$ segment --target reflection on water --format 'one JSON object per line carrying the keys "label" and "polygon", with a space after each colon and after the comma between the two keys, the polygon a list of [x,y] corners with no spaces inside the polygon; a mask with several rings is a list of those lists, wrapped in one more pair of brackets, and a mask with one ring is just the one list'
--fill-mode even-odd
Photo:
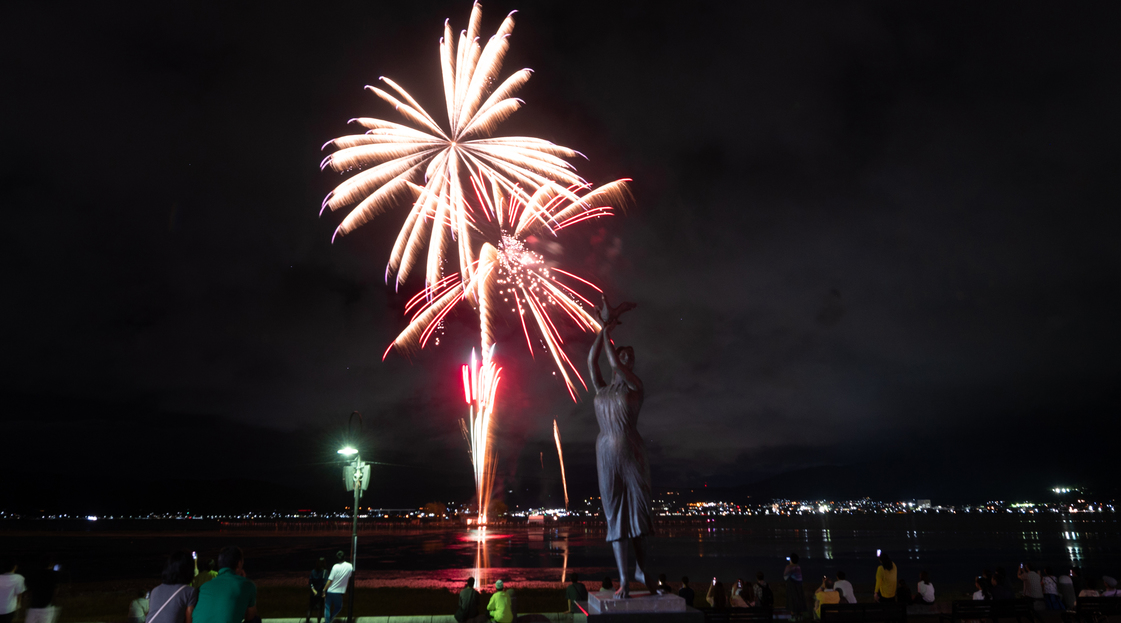
{"label": "reflection on water", "polygon": [[[916,580],[919,570],[928,570],[937,582],[964,582],[984,568],[1015,568],[1024,561],[1060,568],[1073,565],[1087,567],[1092,575],[1121,573],[1121,533],[1113,514],[1105,513],[1090,519],[980,515],[945,515],[865,516],[823,515],[661,522],[649,544],[649,571],[677,577],[753,577],[758,570],[777,580],[789,554],[798,553],[806,578],[846,571],[854,581],[870,581],[876,567],[875,549],[891,553],[908,583]],[[599,524],[561,523],[547,527],[507,526],[473,529],[452,525],[363,524],[359,540],[358,575],[361,585],[456,587],[472,575],[481,586],[502,579],[524,585],[556,586],[576,571],[588,581],[615,574],[611,551]],[[185,533],[160,530],[153,521],[150,531],[116,532],[98,525],[98,532],[40,533],[0,531],[0,548],[24,556],[51,552],[70,564],[72,581],[158,577],[162,557],[174,549],[198,550],[202,559],[215,555],[220,547],[233,543],[244,547],[251,576],[267,582],[299,582],[318,556],[332,558],[336,550],[349,548],[348,532],[279,532],[231,528]]]}

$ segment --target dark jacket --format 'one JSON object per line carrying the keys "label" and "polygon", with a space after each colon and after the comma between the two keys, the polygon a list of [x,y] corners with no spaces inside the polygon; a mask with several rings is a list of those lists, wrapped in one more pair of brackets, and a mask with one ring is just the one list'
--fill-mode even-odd
{"label": "dark jacket", "polygon": [[472,619],[478,616],[479,592],[472,587],[464,587],[459,594],[459,605],[453,617],[460,623]]}

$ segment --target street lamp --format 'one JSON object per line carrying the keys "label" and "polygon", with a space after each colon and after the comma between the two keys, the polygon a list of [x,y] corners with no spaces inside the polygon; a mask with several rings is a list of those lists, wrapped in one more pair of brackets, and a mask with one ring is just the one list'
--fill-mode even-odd
{"label": "street lamp", "polygon": [[[362,493],[369,487],[370,465],[362,461],[358,450],[351,445],[347,445],[336,452],[351,461],[343,466],[344,481],[347,491],[354,491],[352,522],[352,570],[349,602],[348,609],[348,623],[354,623],[357,619],[354,614],[354,602],[356,587],[358,526],[357,522],[359,501]],[[348,429],[353,422],[354,416],[358,417],[360,429],[362,420],[360,414],[356,411],[351,414]],[[353,441],[354,437],[352,429],[349,436]]]}

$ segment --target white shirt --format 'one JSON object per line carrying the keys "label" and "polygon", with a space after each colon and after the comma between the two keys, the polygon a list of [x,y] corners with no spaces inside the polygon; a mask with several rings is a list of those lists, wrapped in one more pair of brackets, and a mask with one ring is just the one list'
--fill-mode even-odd
{"label": "white shirt", "polygon": [[932,584],[927,583],[920,581],[917,585],[917,591],[922,598],[927,603],[932,603],[935,601],[934,588]]}
{"label": "white shirt", "polygon": [[8,614],[16,611],[18,606],[18,596],[25,592],[26,588],[23,575],[15,573],[5,573],[0,575],[0,615]]}
{"label": "white shirt", "polygon": [[346,591],[350,576],[353,572],[353,568],[350,563],[345,561],[335,564],[332,568],[328,578],[326,592],[339,594],[347,592]]}
{"label": "white shirt", "polygon": [[842,591],[844,599],[849,603],[858,603],[854,593],[853,588],[850,582],[846,580],[838,580],[834,582],[835,589]]}

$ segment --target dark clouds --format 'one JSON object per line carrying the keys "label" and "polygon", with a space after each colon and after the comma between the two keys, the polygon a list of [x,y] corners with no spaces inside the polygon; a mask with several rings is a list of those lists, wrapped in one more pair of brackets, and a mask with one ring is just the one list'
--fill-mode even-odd
{"label": "dark clouds", "polygon": [[[740,484],[803,466],[855,463],[887,448],[918,462],[915,443],[937,437],[939,452],[955,452],[954,436],[990,430],[1031,444],[1037,432],[1104,421],[1117,413],[1118,331],[1118,53],[1111,7],[901,6],[890,4],[702,4],[664,13],[644,4],[584,5],[569,3],[523,4],[506,68],[537,70],[522,96],[529,103],[505,127],[573,146],[590,157],[579,170],[594,181],[633,176],[636,201],[625,216],[586,231],[595,244],[565,239],[565,259],[640,306],[617,336],[635,347],[648,392],[642,427],[656,458],[655,485]],[[31,437],[45,433],[35,414],[65,398],[95,421],[115,422],[122,405],[152,414],[144,425],[114,433],[121,446],[170,444],[187,455],[221,439],[224,421],[256,430],[229,465],[276,480],[286,462],[274,448],[306,440],[311,462],[356,408],[368,416],[372,453],[412,469],[389,473],[385,498],[410,503],[471,490],[469,476],[431,468],[465,462],[454,374],[472,339],[469,313],[453,319],[439,349],[381,362],[381,353],[400,327],[404,298],[383,285],[384,262],[402,213],[394,212],[329,245],[336,216],[316,217],[320,200],[338,179],[318,171],[319,147],[356,115],[393,116],[360,88],[384,73],[436,108],[439,98],[435,48],[444,16],[461,26],[468,4],[333,5],[12,6],[1,29],[8,97],[0,101],[6,281],[4,391],[12,397],[6,418]],[[499,444],[505,485],[533,490],[542,476],[531,469],[559,418],[576,487],[592,490],[594,421],[587,399],[573,406],[545,362],[528,360],[513,326],[502,328],[505,377]],[[160,421],[184,418],[211,432],[185,443]],[[119,469],[119,452],[107,438],[88,452],[114,455],[101,468]],[[512,6],[488,3],[484,30],[492,29]],[[1060,465],[1079,451],[1051,446],[1045,459]],[[1010,462],[1018,450],[997,448]]]}

